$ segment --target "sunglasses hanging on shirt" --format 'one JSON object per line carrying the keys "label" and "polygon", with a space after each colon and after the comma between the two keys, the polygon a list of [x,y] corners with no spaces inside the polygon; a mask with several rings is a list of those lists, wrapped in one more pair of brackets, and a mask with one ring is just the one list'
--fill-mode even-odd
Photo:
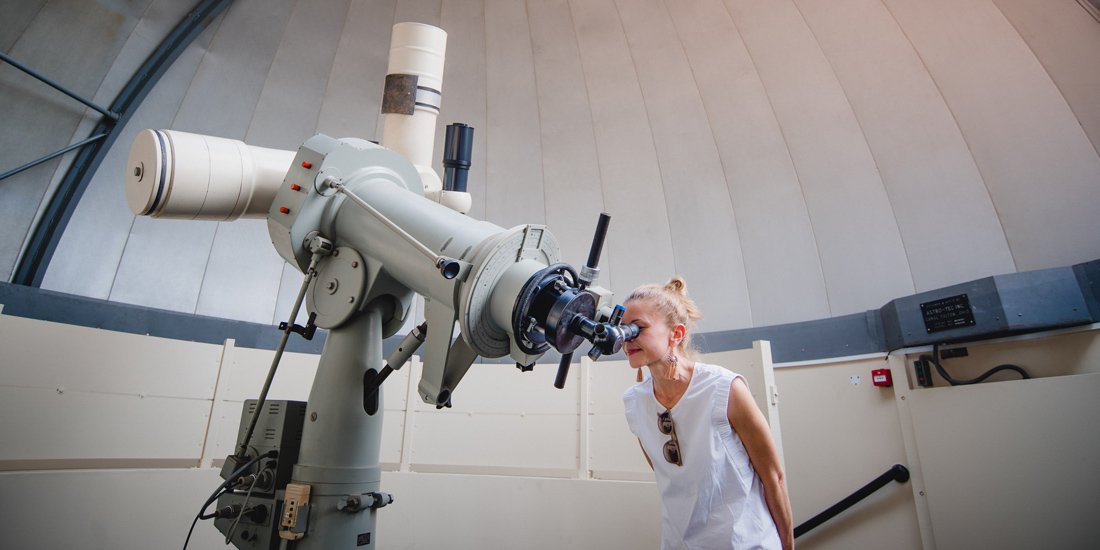
{"label": "sunglasses hanging on shirt", "polygon": [[665,435],[670,435],[672,438],[663,445],[663,454],[666,461],[677,466],[682,466],[682,460],[674,423],[671,417],[670,411],[667,410],[658,414],[658,426],[661,433]]}

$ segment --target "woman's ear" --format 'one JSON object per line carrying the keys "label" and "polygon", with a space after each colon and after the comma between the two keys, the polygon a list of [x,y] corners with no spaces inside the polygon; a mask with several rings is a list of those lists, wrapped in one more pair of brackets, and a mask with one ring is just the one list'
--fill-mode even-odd
{"label": "woman's ear", "polygon": [[679,323],[674,326],[672,330],[671,335],[674,340],[676,345],[678,345],[682,342],[686,335],[686,325],[682,323]]}

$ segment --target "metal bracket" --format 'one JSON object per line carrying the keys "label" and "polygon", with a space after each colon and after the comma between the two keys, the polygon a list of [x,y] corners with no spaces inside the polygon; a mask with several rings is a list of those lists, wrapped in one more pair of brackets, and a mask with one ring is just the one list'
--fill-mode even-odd
{"label": "metal bracket", "polygon": [[426,403],[434,404],[438,408],[449,407],[451,393],[478,355],[461,337],[451,341],[457,319],[456,312],[447,305],[436,300],[426,300],[425,314],[428,327],[427,336],[424,346],[424,367],[418,390],[421,397]]}

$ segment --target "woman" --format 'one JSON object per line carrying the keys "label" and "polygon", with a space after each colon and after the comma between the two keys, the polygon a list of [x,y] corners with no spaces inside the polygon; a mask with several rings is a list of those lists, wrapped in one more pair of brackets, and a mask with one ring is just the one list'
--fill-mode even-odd
{"label": "woman", "polygon": [[641,329],[638,337],[623,346],[631,368],[648,367],[652,376],[623,393],[627,420],[655,474],[661,498],[662,520],[662,549],[793,548],[792,515],[782,467],[767,422],[755,403],[743,378],[721,367],[695,362],[690,342],[692,324],[701,317],[695,303],[688,297],[683,279],[675,277],[665,285],[645,285],[634,290],[625,301],[624,323],[634,323]]}

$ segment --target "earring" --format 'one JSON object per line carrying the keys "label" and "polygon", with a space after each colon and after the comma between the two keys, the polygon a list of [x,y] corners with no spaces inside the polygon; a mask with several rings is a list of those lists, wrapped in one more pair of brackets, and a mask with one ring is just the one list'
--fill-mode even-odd
{"label": "earring", "polygon": [[639,383],[643,381],[643,373],[641,369],[640,368],[636,370],[636,382],[638,382]]}

